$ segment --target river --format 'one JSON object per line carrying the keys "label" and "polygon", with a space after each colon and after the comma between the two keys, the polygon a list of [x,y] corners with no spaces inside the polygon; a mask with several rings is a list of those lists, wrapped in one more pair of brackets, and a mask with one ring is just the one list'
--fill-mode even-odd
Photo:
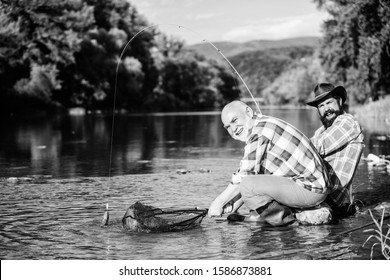
{"label": "river", "polygon": [[[0,153],[0,192],[2,197],[0,223],[0,259],[243,259],[287,259],[302,255],[315,259],[370,259],[372,241],[361,247],[371,233],[360,230],[342,236],[338,233],[372,221],[367,208],[374,209],[373,214],[378,218],[382,212],[381,207],[390,204],[390,170],[385,167],[375,167],[364,159],[369,154],[390,155],[390,128],[385,124],[381,125],[380,134],[369,125],[364,127],[366,146],[354,179],[355,197],[364,203],[363,211],[336,224],[323,226],[300,226],[280,228],[270,228],[256,224],[230,223],[218,221],[206,217],[199,228],[182,232],[154,234],[137,234],[123,231],[120,221],[128,206],[137,201],[158,207],[190,208],[194,207],[207,208],[216,195],[225,188],[241,157],[243,145],[231,139],[221,125],[219,112],[201,112],[197,113],[185,113],[130,115],[122,114],[115,117],[114,130],[112,135],[112,117],[104,114],[64,115],[47,118],[10,118],[1,122]],[[315,110],[297,109],[266,109],[262,113],[286,120],[310,137],[320,124]],[[110,225],[105,228],[100,226],[106,203],[110,206]],[[373,258],[384,259],[376,248],[373,252]]]}

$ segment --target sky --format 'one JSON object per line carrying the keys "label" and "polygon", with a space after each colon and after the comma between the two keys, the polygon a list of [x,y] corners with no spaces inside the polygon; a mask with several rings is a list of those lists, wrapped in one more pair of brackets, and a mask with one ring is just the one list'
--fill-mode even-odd
{"label": "sky", "polygon": [[[205,39],[213,42],[220,41],[243,42],[263,39],[274,40],[305,36],[321,36],[321,24],[327,16],[326,12],[318,10],[316,4],[309,0],[127,0],[136,7],[139,13],[145,16],[149,23],[158,25],[159,29],[168,35],[182,39],[188,44],[200,43]],[[180,29],[178,25],[185,27]]]}

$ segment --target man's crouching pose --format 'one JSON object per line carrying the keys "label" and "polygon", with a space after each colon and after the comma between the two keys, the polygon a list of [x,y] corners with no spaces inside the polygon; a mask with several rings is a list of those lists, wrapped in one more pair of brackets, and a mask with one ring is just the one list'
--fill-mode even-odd
{"label": "man's crouching pose", "polygon": [[252,211],[252,220],[263,220],[273,225],[281,225],[286,224],[294,220],[289,207],[303,209],[317,206],[323,202],[331,188],[329,176],[323,161],[310,141],[303,133],[290,124],[282,120],[272,117],[254,113],[250,107],[241,101],[233,101],[225,106],[222,112],[221,118],[225,128],[234,139],[245,142],[244,154],[237,172],[233,174],[231,182],[223,192],[211,203],[208,213],[209,217],[220,216],[226,204],[236,197],[242,197],[234,203],[233,212],[244,204]]}

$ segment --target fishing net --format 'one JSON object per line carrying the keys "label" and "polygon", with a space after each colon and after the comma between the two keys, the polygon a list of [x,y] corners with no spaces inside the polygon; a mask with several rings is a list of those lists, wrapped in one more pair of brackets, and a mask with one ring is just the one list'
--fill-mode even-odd
{"label": "fishing net", "polygon": [[181,231],[191,229],[199,225],[207,213],[207,209],[200,210],[198,209],[162,209],[142,204],[141,202],[137,202],[128,208],[122,220],[122,225],[126,230],[134,232],[162,232]]}

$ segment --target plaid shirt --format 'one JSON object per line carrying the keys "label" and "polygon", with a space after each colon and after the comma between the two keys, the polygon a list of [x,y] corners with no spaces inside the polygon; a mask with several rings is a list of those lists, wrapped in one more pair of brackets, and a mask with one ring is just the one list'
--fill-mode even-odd
{"label": "plaid shirt", "polygon": [[350,203],[349,194],[349,188],[352,182],[353,176],[361,156],[364,145],[363,141],[364,137],[360,125],[350,114],[344,113],[336,118],[332,125],[326,129],[323,125],[317,130],[311,140],[319,153],[326,162],[332,185],[332,190],[329,196],[334,203],[339,206]]}
{"label": "plaid shirt", "polygon": [[237,175],[233,175],[232,183],[238,184],[242,175],[269,174],[280,176],[289,177],[306,189],[318,193],[326,193],[328,190],[328,174],[323,161],[308,138],[296,128],[284,121],[276,118],[262,115],[263,116],[254,116],[255,122],[253,128],[249,130],[243,158],[240,163],[240,167]]}

